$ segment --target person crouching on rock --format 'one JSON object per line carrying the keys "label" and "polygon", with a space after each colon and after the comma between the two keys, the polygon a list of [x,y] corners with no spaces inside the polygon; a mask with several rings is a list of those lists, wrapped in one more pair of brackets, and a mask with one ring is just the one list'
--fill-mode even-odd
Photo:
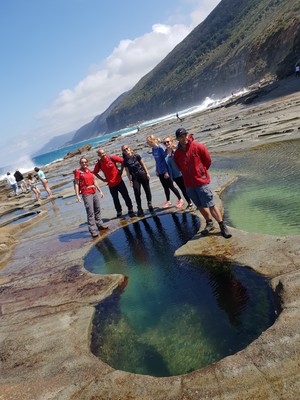
{"label": "person crouching on rock", "polygon": [[78,202],[82,202],[80,195],[81,193],[84,204],[86,210],[88,227],[89,231],[93,237],[98,237],[98,231],[109,229],[108,227],[103,225],[103,222],[101,218],[101,214],[100,201],[97,191],[99,191],[101,199],[104,195],[95,179],[95,177],[91,170],[88,167],[88,161],[86,157],[80,157],[80,169],[75,169],[74,174],[74,184],[76,196]]}
{"label": "person crouching on rock", "polygon": [[37,182],[32,173],[29,173],[28,176],[28,184],[30,188],[31,192],[32,190],[36,197],[37,202],[38,201],[42,200],[41,199],[40,195],[40,191],[38,187],[37,186]]}

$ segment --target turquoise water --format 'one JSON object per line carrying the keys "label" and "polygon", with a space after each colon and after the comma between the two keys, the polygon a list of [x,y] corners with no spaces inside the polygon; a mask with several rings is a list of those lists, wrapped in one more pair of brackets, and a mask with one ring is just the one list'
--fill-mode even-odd
{"label": "turquoise water", "polygon": [[268,327],[273,324],[275,317],[272,292],[266,280],[247,268],[217,262],[209,259],[203,260],[193,257],[174,257],[174,251],[193,237],[199,228],[199,219],[189,214],[167,214],[152,218],[144,219],[118,231],[101,241],[88,253],[84,260],[85,267],[93,273],[108,274],[120,273],[128,276],[128,283],[124,289],[116,292],[109,298],[97,306],[93,324],[91,347],[94,354],[114,368],[136,373],[157,376],[170,376],[187,373],[208,365],[238,351],[254,340]]}
{"label": "turquoise water", "polygon": [[215,156],[213,168],[216,175],[218,167],[222,172],[226,170],[238,175],[239,179],[222,194],[222,200],[224,204],[226,220],[232,226],[245,231],[270,234],[280,236],[300,234],[300,157],[300,141],[296,140],[266,146],[262,148],[245,151],[238,153],[232,153],[229,157]]}

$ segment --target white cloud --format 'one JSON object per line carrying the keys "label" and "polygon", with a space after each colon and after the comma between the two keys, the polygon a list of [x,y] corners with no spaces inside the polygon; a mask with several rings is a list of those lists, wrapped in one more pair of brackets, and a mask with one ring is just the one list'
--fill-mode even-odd
{"label": "white cloud", "polygon": [[[14,157],[27,152],[32,152],[38,149],[53,136],[60,135],[77,129],[106,110],[109,105],[122,93],[132,88],[142,77],[159,63],[178,43],[182,41],[193,28],[200,23],[221,0],[182,0],[173,16],[169,18],[168,24],[154,24],[151,31],[133,40],[121,40],[119,44],[105,60],[99,64],[92,65],[87,76],[79,82],[75,88],[62,90],[47,108],[41,111],[35,118],[39,127],[17,138],[10,138],[5,144],[6,149],[11,148]],[[187,18],[187,9],[192,10]],[[8,150],[6,156],[8,160],[10,156]],[[187,19],[189,20],[189,25],[185,24]],[[26,142],[28,136],[30,140]]]}
{"label": "white cloud", "polygon": [[37,119],[42,121],[46,124],[48,128],[44,130],[44,135],[48,136],[48,130],[57,133],[64,133],[78,128],[85,123],[90,121],[95,116],[102,113],[120,94],[132,88],[136,82],[155,66],[189,33],[190,29],[184,25],[171,25],[154,24],[151,32],[144,35],[133,40],[122,40],[119,44],[112,52],[110,56],[99,65],[92,66],[90,74],[85,78],[73,89],[66,89],[60,92],[49,108],[43,110],[37,115]]}

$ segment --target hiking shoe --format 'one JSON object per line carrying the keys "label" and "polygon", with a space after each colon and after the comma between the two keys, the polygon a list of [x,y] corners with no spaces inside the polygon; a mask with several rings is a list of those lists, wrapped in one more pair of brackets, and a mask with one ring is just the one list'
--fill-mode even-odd
{"label": "hiking shoe", "polygon": [[169,201],[167,201],[163,204],[162,208],[167,208],[171,206],[173,204]]}
{"label": "hiking shoe", "polygon": [[219,224],[222,236],[227,239],[232,237],[232,235],[229,231],[228,228],[224,222],[223,222]]}
{"label": "hiking shoe", "polygon": [[135,217],[135,214],[133,210],[128,210],[128,215],[131,217]]}
{"label": "hiking shoe", "polygon": [[187,205],[185,210],[188,211],[192,211],[193,209],[193,204],[191,203]]}
{"label": "hiking shoe", "polygon": [[117,212],[117,218],[121,218],[122,216],[122,212]]}
{"label": "hiking shoe", "polygon": [[184,204],[182,199],[179,199],[177,203],[176,204],[176,208],[182,208]]}
{"label": "hiking shoe", "polygon": [[108,226],[102,225],[101,224],[98,228],[99,231],[106,230],[108,229]]}
{"label": "hiking shoe", "polygon": [[139,217],[143,217],[144,215],[144,211],[142,209],[138,209],[137,216]]}
{"label": "hiking shoe", "polygon": [[97,238],[98,237],[98,233],[91,233],[91,235],[93,238]]}
{"label": "hiking shoe", "polygon": [[215,228],[212,220],[208,220],[206,221],[206,225],[204,229],[204,231],[203,229],[200,233],[204,236],[208,235],[210,231],[214,230],[214,228]]}

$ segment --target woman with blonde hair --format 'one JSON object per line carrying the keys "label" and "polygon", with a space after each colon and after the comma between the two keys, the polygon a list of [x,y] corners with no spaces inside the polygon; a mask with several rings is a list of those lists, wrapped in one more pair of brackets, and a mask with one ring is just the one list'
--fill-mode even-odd
{"label": "woman with blonde hair", "polygon": [[137,215],[141,217],[144,216],[144,212],[142,208],[141,197],[141,185],[145,192],[146,197],[148,204],[148,208],[150,212],[153,212],[152,200],[152,196],[149,183],[150,179],[150,175],[146,166],[143,160],[139,154],[135,154],[131,148],[127,145],[123,145],[121,149],[124,161],[124,165],[130,184],[133,188],[138,210]]}
{"label": "woman with blonde hair", "polygon": [[171,177],[177,185],[178,186],[187,202],[186,212],[187,211],[192,211],[193,209],[193,204],[191,200],[186,191],[182,175],[180,171],[176,165],[174,159],[174,151],[176,148],[176,146],[172,137],[168,135],[164,137],[163,142],[166,148],[165,153],[165,157]]}
{"label": "woman with blonde hair", "polygon": [[147,143],[152,149],[152,154],[155,160],[156,164],[156,174],[159,178],[164,190],[166,198],[166,202],[163,204],[162,208],[169,208],[172,204],[170,200],[170,191],[172,191],[176,196],[178,200],[176,204],[177,209],[183,207],[183,202],[180,194],[178,190],[174,186],[173,180],[171,179],[168,168],[165,158],[165,149],[160,143],[159,139],[153,135],[149,135],[147,138]]}

